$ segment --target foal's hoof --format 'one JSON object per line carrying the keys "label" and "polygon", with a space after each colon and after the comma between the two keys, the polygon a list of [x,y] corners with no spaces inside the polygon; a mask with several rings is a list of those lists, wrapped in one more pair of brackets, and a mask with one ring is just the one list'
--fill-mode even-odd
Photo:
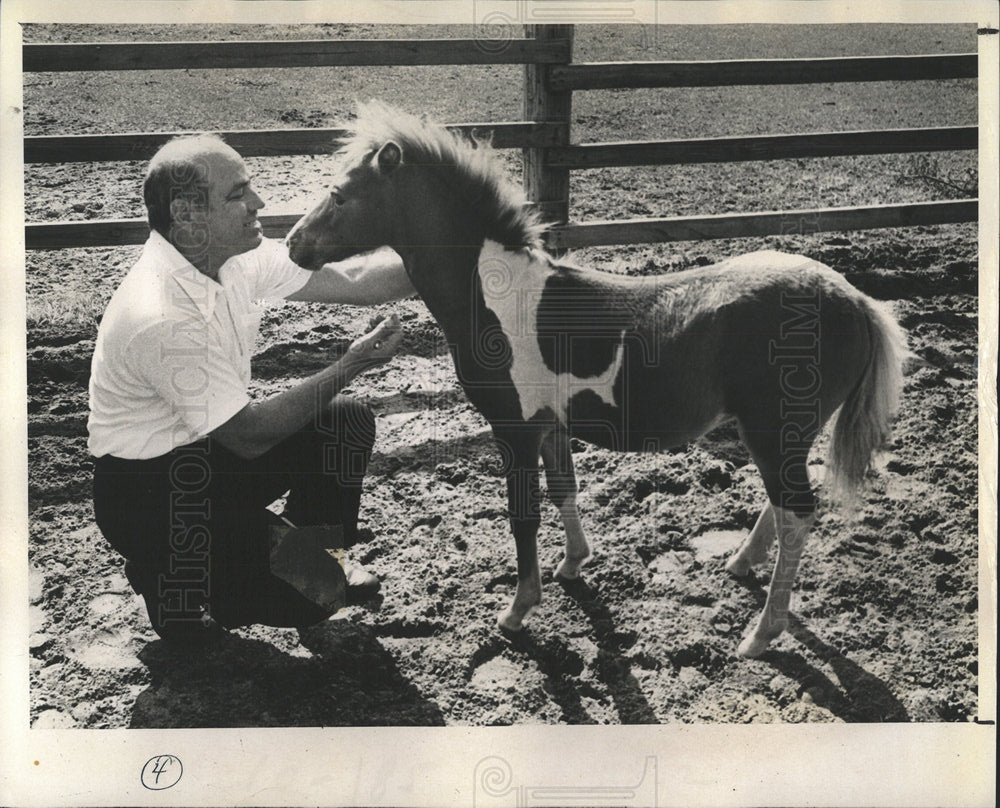
{"label": "foal's hoof", "polygon": [[737,656],[745,658],[756,658],[763,654],[769,646],[770,640],[752,635],[743,639],[737,649]]}
{"label": "foal's hoof", "polygon": [[725,564],[725,568],[727,572],[736,577],[742,578],[748,576],[752,569],[752,563],[748,560],[737,555],[729,559]]}
{"label": "foal's hoof", "polygon": [[521,632],[524,628],[524,621],[528,619],[536,610],[536,606],[531,606],[525,609],[520,615],[512,606],[500,614],[497,621],[498,628],[504,632],[515,634]]}
{"label": "foal's hoof", "polygon": [[555,580],[570,581],[574,581],[580,579],[581,569],[591,556],[588,555],[580,559],[572,559],[564,558],[557,567],[554,573]]}
{"label": "foal's hoof", "polygon": [[555,569],[553,576],[556,581],[575,581],[580,579],[580,571],[579,567],[567,567],[564,561]]}
{"label": "foal's hoof", "polygon": [[763,629],[760,620],[742,641],[737,648],[737,655],[746,658],[756,658],[760,656],[766,651],[773,640],[782,634],[787,626],[787,622],[783,620],[779,621],[776,620],[766,625]]}
{"label": "foal's hoof", "polygon": [[520,633],[523,629],[523,620],[515,616],[511,610],[507,610],[499,615],[497,622],[498,627],[502,632],[513,633]]}

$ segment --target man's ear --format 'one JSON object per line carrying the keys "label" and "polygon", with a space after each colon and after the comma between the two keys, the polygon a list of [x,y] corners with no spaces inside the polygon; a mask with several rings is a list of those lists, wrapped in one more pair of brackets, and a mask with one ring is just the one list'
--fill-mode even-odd
{"label": "man's ear", "polygon": [[402,151],[398,144],[392,141],[387,141],[378,151],[376,157],[376,163],[380,171],[384,174],[389,174],[401,164],[402,160]]}
{"label": "man's ear", "polygon": [[191,200],[182,195],[172,198],[170,205],[170,219],[172,222],[185,224],[191,222],[194,207]]}

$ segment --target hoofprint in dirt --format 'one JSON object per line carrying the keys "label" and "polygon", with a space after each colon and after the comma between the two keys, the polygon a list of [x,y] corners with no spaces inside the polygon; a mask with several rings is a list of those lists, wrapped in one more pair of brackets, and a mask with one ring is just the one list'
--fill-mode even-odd
{"label": "hoofprint in dirt", "polygon": [[[758,515],[765,498],[758,474],[731,426],[724,425],[693,445],[658,455],[617,454],[574,443],[582,519],[596,552],[578,583],[564,586],[551,579],[564,535],[556,509],[546,504],[539,539],[545,598],[521,637],[500,636],[493,621],[513,593],[516,577],[500,461],[485,421],[467,403],[456,382],[443,337],[418,300],[397,304],[407,335],[400,357],[357,381],[352,391],[369,399],[379,417],[379,436],[365,491],[362,517],[368,538],[355,555],[384,579],[375,601],[343,611],[319,644],[306,649],[293,629],[242,628],[201,658],[173,651],[150,632],[143,610],[97,530],[88,502],[90,466],[85,447],[86,383],[95,326],[41,322],[29,332],[32,726],[93,727],[827,721],[966,721],[976,716],[977,642],[976,286],[974,228],[951,227],[588,251],[576,257],[591,266],[636,274],[683,268],[763,247],[800,252],[829,264],[870,295],[891,301],[919,359],[910,368],[893,438],[854,518],[825,510],[807,546],[793,601],[793,627],[757,661],[736,658],[736,645],[763,602],[767,578],[736,581],[722,567]],[[309,374],[343,350],[370,312],[281,303],[267,313],[254,367],[255,395],[267,395]],[[37,284],[58,279],[52,262],[41,260]],[[822,478],[825,441],[819,442],[811,468]]]}

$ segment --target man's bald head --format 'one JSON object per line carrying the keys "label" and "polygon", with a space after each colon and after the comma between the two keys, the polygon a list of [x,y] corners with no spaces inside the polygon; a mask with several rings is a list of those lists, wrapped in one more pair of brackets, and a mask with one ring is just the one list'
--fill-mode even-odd
{"label": "man's bald head", "polygon": [[169,240],[172,221],[171,205],[176,200],[185,200],[187,204],[208,208],[212,156],[217,155],[241,161],[239,154],[216,134],[199,134],[178,137],[168,142],[153,156],[148,167],[143,187],[143,193],[150,227]]}

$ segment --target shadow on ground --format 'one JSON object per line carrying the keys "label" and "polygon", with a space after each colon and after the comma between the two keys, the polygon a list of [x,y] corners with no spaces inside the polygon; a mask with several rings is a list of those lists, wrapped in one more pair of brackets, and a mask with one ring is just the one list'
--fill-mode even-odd
{"label": "shadow on ground", "polygon": [[[789,612],[787,633],[824,663],[832,668],[840,685],[807,661],[803,654],[787,651],[767,650],[759,658],[798,683],[800,694],[808,691],[815,702],[846,722],[907,722],[911,720],[905,708],[885,682],[867,671],[813,633],[795,613]],[[737,580],[753,594],[758,611],[764,607],[767,589],[752,575]]]}
{"label": "shadow on ground", "polygon": [[796,615],[790,613],[788,632],[800,643],[833,669],[839,682],[839,687],[827,676],[808,662],[799,654],[780,651],[768,651],[760,658],[799,683],[802,691],[808,691],[816,702],[846,722],[908,722],[910,718],[905,708],[882,680],[867,671],[811,632]]}
{"label": "shadow on ground", "polygon": [[132,728],[191,728],[263,726],[439,726],[445,724],[438,706],[424,698],[400,673],[393,660],[368,627],[334,621],[302,638],[313,657],[288,655],[267,642],[231,634],[210,649],[196,651],[175,647],[157,639],[139,653],[139,659],[149,668],[153,683],[137,697],[130,724]]}
{"label": "shadow on ground", "polygon": [[[572,581],[560,580],[563,589],[584,612],[591,624],[598,651],[593,664],[597,681],[606,689],[622,724],[656,724],[658,720],[631,671],[631,666],[621,653],[636,640],[633,634],[616,630],[611,612],[595,589],[580,579]],[[541,637],[526,629],[516,634],[504,634],[510,646],[533,660],[547,680],[546,690],[561,709],[563,721],[570,724],[592,724],[596,722],[584,705],[583,696],[600,699],[603,694],[587,681],[580,679],[586,663],[561,637]],[[495,643],[494,650],[499,651],[500,645]]]}

